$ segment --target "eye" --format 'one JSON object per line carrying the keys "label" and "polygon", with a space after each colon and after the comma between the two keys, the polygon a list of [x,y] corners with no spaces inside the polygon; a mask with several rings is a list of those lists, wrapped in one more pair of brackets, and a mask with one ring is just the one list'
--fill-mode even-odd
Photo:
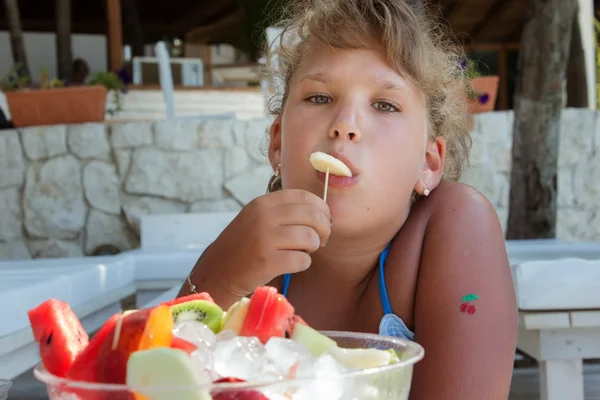
{"label": "eye", "polygon": [[309,101],[316,104],[328,104],[330,101],[330,97],[326,95],[322,94],[317,94],[309,97],[306,99]]}
{"label": "eye", "polygon": [[390,102],[384,101],[379,101],[375,103],[374,104],[375,109],[376,109],[381,112],[388,113],[399,112],[400,108],[394,104]]}

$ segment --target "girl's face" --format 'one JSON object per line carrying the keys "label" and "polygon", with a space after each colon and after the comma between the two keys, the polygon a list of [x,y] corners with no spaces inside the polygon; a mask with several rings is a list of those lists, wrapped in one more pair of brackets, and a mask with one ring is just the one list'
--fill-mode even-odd
{"label": "girl's face", "polygon": [[403,78],[389,66],[381,52],[367,49],[336,49],[323,45],[314,47],[294,76],[283,112],[272,126],[270,156],[274,169],[280,163],[283,188],[301,188],[323,197],[325,176],[312,168],[308,157],[317,150],[333,155],[348,165],[354,174],[351,179],[330,175],[327,202],[331,210],[335,228],[341,235],[394,234],[406,219],[413,190],[423,193],[422,178],[431,190],[439,181],[443,160],[443,142],[427,143],[426,105],[423,94],[408,80]]}

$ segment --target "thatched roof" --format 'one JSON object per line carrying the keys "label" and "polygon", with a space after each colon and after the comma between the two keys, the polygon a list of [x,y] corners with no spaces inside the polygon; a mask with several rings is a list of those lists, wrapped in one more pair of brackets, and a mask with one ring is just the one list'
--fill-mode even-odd
{"label": "thatched roof", "polygon": [[[209,25],[235,12],[237,8],[237,0],[132,0],[136,4],[145,39],[149,42],[154,42],[166,35],[183,37],[187,31],[194,28]],[[104,34],[107,30],[107,21],[106,0],[71,0],[72,8],[72,33]],[[23,30],[27,31],[52,32],[56,30],[55,13],[55,1],[49,0],[18,0]],[[127,10],[124,4],[126,0],[121,0],[122,4],[123,35],[126,36]],[[0,6],[0,30],[6,30],[7,26],[4,7]]]}
{"label": "thatched roof", "polygon": [[[193,40],[227,41],[240,22],[238,1],[234,0],[121,0],[136,2],[145,40],[152,43],[166,35],[174,35],[184,38],[188,32]],[[438,0],[440,14],[448,20],[456,34],[466,43],[514,43],[519,41],[530,2],[526,0]],[[106,0],[72,0],[72,29],[74,33],[106,33]],[[23,29],[27,31],[55,31],[55,2],[48,0],[18,0],[20,8]],[[7,29],[4,7],[0,7],[0,29]],[[124,11],[122,23],[127,24],[126,16]],[[127,27],[124,26],[123,33],[126,38]]]}

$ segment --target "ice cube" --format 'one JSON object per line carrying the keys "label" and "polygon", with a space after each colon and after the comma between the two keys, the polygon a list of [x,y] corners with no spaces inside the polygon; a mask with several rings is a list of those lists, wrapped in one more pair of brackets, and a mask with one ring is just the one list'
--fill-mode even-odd
{"label": "ice cube", "polygon": [[300,362],[297,372],[297,377],[307,377],[318,378],[313,380],[301,383],[293,397],[294,400],[339,400],[343,398],[345,390],[344,380],[340,376],[348,370],[338,362],[331,355],[327,354],[318,358],[311,362]]}
{"label": "ice cube", "polygon": [[309,362],[311,359],[311,354],[308,348],[297,341],[277,337],[273,337],[265,344],[265,348],[267,356],[270,359],[277,369],[279,375],[283,377],[290,378],[295,377],[295,369],[303,362]]}
{"label": "ice cube", "polygon": [[213,352],[215,371],[222,377],[232,377],[246,380],[265,381],[277,379],[272,362],[267,356],[266,351],[262,343],[255,337],[241,337],[237,336],[227,340],[218,340]]}
{"label": "ice cube", "polygon": [[376,400],[381,397],[379,391],[377,387],[366,384],[356,384],[352,389],[353,394],[352,395],[352,400]]}
{"label": "ice cube", "polygon": [[219,332],[216,336],[216,338],[217,342],[226,341],[228,341],[238,336],[236,332],[232,330],[227,329]]}
{"label": "ice cube", "polygon": [[175,324],[173,331],[174,335],[197,346],[197,349],[191,353],[193,364],[197,369],[197,372],[207,377],[208,381],[218,377],[214,370],[214,361],[213,352],[217,339],[215,334],[204,324],[200,322],[192,320],[185,320]]}
{"label": "ice cube", "polygon": [[81,398],[75,394],[71,393],[63,393],[65,392],[51,390],[48,395],[50,400],[81,400]]}
{"label": "ice cube", "polygon": [[184,320],[176,323],[173,329],[173,334],[178,337],[194,344],[199,347],[213,347],[217,340],[216,336],[213,331],[204,324],[198,321],[192,320]]}

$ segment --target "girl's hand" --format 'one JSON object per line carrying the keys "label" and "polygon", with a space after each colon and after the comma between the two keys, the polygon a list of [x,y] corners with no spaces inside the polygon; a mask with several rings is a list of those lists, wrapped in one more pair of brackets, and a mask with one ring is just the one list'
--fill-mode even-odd
{"label": "girl's hand", "polygon": [[311,264],[310,254],[326,244],[331,231],[331,215],[328,205],[319,197],[307,191],[290,189],[269,193],[250,202],[206,250],[194,268],[191,278],[198,291],[208,291],[223,306],[251,293],[259,286],[264,285],[280,275],[306,270]]}

